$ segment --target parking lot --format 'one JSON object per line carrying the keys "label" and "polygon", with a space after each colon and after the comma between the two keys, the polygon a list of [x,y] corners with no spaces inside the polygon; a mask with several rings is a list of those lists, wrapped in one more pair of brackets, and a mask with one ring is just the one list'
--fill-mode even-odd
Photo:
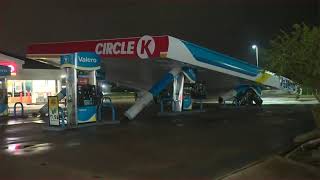
{"label": "parking lot", "polygon": [[0,155],[0,178],[5,179],[208,179],[217,178],[249,164],[267,157],[284,152],[294,146],[292,141],[295,136],[314,128],[311,111],[311,105],[266,105],[261,109],[253,107],[249,108],[236,108],[229,106],[219,106],[212,104],[204,105],[207,112],[165,117],[158,117],[159,105],[154,105],[148,108],[133,121],[124,121],[121,116],[122,112],[129,106],[125,104],[117,105],[119,117],[122,121],[120,125],[84,128],[59,132],[49,132],[42,129],[43,123],[42,119],[33,118],[17,120],[11,120],[1,123],[1,143],[2,151]]}

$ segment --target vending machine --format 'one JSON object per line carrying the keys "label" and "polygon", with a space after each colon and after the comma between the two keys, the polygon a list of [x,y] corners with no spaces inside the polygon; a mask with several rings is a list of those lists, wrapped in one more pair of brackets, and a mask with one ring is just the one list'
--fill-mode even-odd
{"label": "vending machine", "polygon": [[11,68],[10,68],[6,66],[1,66],[0,64],[0,117],[3,116],[8,116],[8,99],[7,90],[6,81],[6,77],[11,75]]}

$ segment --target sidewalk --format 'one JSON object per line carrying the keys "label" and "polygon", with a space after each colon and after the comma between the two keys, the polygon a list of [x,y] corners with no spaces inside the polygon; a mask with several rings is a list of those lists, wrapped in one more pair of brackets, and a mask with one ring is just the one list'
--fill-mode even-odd
{"label": "sidewalk", "polygon": [[307,165],[303,164],[287,159],[283,158],[279,156],[274,156],[262,162],[255,164],[250,167],[243,169],[221,178],[219,179],[226,180],[281,180],[319,180],[320,178],[320,172],[317,168]]}

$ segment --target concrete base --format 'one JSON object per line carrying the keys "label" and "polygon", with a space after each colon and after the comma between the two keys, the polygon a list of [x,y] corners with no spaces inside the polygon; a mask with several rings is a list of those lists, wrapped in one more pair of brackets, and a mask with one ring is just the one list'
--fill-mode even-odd
{"label": "concrete base", "polygon": [[120,124],[120,121],[101,121],[103,122],[90,123],[82,124],[78,124],[78,126],[76,127],[69,127],[65,126],[67,127],[55,126],[49,126],[47,125],[43,126],[43,130],[48,131],[60,131],[74,129],[89,127],[97,126],[108,125],[115,125]]}
{"label": "concrete base", "polygon": [[189,115],[193,114],[207,112],[204,110],[193,110],[191,111],[174,112],[158,112],[157,115],[160,116],[164,117],[169,116],[174,116],[185,115]]}

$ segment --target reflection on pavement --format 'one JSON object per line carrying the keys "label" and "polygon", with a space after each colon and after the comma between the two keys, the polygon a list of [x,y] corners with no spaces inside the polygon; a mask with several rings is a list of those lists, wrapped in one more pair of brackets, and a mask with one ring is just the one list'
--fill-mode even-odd
{"label": "reflection on pavement", "polygon": [[46,123],[42,120],[36,119],[37,120],[27,119],[10,119],[12,120],[8,120],[5,124],[4,122],[0,123],[0,125],[10,125],[8,126],[12,125],[27,124],[35,123],[36,124],[42,124]]}
{"label": "reflection on pavement", "polygon": [[36,154],[48,151],[49,150],[52,148],[52,144],[50,143],[31,144],[24,143],[19,143],[15,144],[8,144],[6,148],[5,147],[5,152],[6,152],[12,155],[27,155]]}

